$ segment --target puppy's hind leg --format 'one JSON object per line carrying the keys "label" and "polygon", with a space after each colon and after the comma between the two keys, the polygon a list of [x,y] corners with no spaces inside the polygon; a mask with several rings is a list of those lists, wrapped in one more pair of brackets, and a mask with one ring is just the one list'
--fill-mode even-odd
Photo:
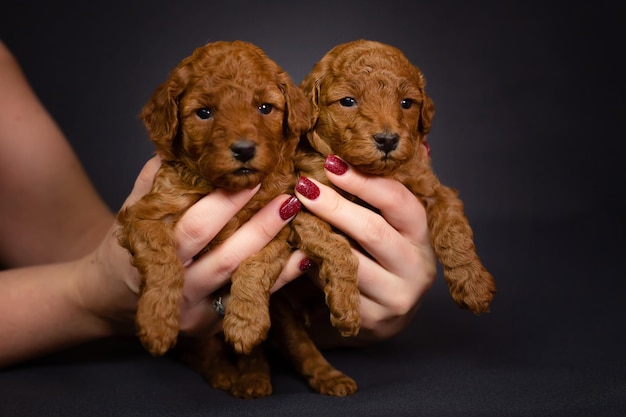
{"label": "puppy's hind leg", "polygon": [[304,319],[291,308],[288,301],[284,299],[285,295],[280,290],[272,297],[271,312],[273,322],[272,331],[272,338],[287,354],[299,374],[306,378],[311,388],[321,394],[332,396],[346,396],[357,392],[357,384],[353,379],[335,368],[327,361],[311,339],[304,324]]}
{"label": "puppy's hind leg", "polygon": [[238,354],[236,359],[239,376],[231,390],[233,396],[241,398],[258,398],[268,396],[272,394],[272,390],[270,366],[264,352],[263,346],[259,345],[252,349],[251,354]]}
{"label": "puppy's hind leg", "polygon": [[481,262],[477,254],[473,240],[473,234],[468,221],[463,212],[463,205],[454,189],[441,185],[437,189],[436,196],[426,203],[427,213],[432,245],[444,269],[444,276],[446,280],[452,297],[459,306],[478,314],[489,311],[489,306],[496,291],[494,279]]}
{"label": "puppy's hind leg", "polygon": [[182,338],[177,346],[173,351],[177,357],[205,378],[211,387],[226,391],[239,398],[258,398],[267,396],[272,393],[270,366],[266,358],[262,346],[256,346],[249,355],[235,354],[225,341],[222,334],[217,334],[200,339],[192,338]]}
{"label": "puppy's hind leg", "polygon": [[231,361],[229,355],[231,353],[229,347],[225,342],[221,333],[203,338],[182,338],[174,350],[175,356],[206,379],[211,387],[225,391],[232,392],[234,386],[239,376],[238,371]]}

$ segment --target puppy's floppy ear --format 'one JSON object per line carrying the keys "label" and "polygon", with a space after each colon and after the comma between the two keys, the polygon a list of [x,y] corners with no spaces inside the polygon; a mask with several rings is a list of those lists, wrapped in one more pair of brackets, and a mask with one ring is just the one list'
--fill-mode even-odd
{"label": "puppy's floppy ear", "polygon": [[418,80],[417,83],[422,94],[423,100],[421,104],[420,113],[420,119],[418,123],[418,131],[424,135],[428,134],[431,128],[432,124],[432,120],[434,116],[435,112],[434,104],[431,98],[425,93],[426,80],[423,74],[419,69],[415,68],[417,72],[417,76]]}
{"label": "puppy's floppy ear", "polygon": [[185,84],[183,80],[185,71],[181,68],[176,68],[170,75],[167,81],[160,85],[143,108],[140,117],[144,123],[150,137],[157,149],[158,154],[165,160],[170,160],[176,158],[173,146],[174,140],[178,134],[179,129],[178,110],[180,97],[183,93]]}
{"label": "puppy's floppy ear", "polygon": [[312,110],[310,103],[302,92],[291,80],[285,72],[284,78],[280,84],[280,88],[285,98],[286,105],[285,112],[284,127],[286,135],[299,137],[312,128],[311,117]]}
{"label": "puppy's floppy ear", "polygon": [[314,67],[310,73],[305,78],[300,85],[300,88],[311,104],[311,127],[315,126],[320,113],[319,105],[320,95],[320,88],[323,76],[326,71],[324,62],[319,61]]}
{"label": "puppy's floppy ear", "polygon": [[418,130],[424,135],[428,134],[431,128],[432,124],[432,120],[435,113],[434,104],[431,98],[422,90],[423,94],[423,100],[421,104],[420,115],[420,119],[418,125]]}
{"label": "puppy's floppy ear", "polygon": [[[321,87],[325,76],[328,72],[328,57],[324,57],[322,60],[318,61],[310,72],[300,84],[300,88],[308,99],[312,107],[311,118],[311,124],[314,128],[320,116]],[[334,153],[328,143],[327,144],[314,129],[307,134],[307,138],[311,146],[320,153],[326,156]]]}
{"label": "puppy's floppy ear", "polygon": [[327,156],[336,153],[332,149],[330,145],[318,134],[316,130],[312,130],[307,134],[307,138],[310,144],[316,151],[325,156]]}

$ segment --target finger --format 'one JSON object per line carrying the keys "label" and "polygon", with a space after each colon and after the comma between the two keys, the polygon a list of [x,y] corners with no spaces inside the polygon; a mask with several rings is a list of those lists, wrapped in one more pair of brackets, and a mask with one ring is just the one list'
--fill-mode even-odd
{"label": "finger", "polygon": [[[213,305],[214,297],[211,296],[202,298],[192,305],[186,305],[181,308],[181,315],[179,325],[180,332],[188,336],[197,336],[218,333],[222,328],[222,317],[216,311]],[[221,299],[223,305],[226,309],[228,301],[228,295],[223,295]]]}
{"label": "finger", "polygon": [[[373,211],[347,200],[334,190],[310,178],[307,188],[302,186],[302,179],[296,188],[296,194],[301,202],[312,212],[319,217],[333,225],[354,239],[385,268],[395,271],[396,266],[405,263],[411,256],[415,246],[409,243],[402,235],[386,222],[384,218]],[[319,190],[319,195],[313,199],[307,199],[301,192],[310,195],[310,186],[316,186]]]}
{"label": "finger", "polygon": [[360,301],[361,329],[370,331],[379,327],[380,323],[388,319],[390,315],[387,308],[379,303],[364,296],[361,296]]}
{"label": "finger", "polygon": [[[358,251],[354,251],[359,260],[358,281],[359,290],[362,296],[382,306],[392,315],[404,315],[415,305],[432,285],[436,274],[436,268],[431,271],[430,263],[423,264],[422,259],[418,257],[414,264],[408,264],[399,275],[383,268],[370,258]],[[412,279],[403,279],[402,276],[408,276]]]}
{"label": "finger", "polygon": [[405,327],[406,323],[411,319],[418,307],[423,296],[433,284],[434,275],[424,275],[412,280],[405,280],[386,271],[370,259],[361,254],[357,254],[360,260],[358,281],[360,293],[361,328],[371,336],[384,339],[392,336]]}
{"label": "finger", "polygon": [[146,194],[148,193],[152,186],[156,172],[157,172],[161,164],[161,160],[159,156],[155,156],[147,161],[138,175],[135,181],[133,189],[123,204],[123,208],[133,204]]}
{"label": "finger", "polygon": [[[371,280],[369,289],[375,290],[370,292],[362,290],[362,282],[363,274],[359,271],[359,280],[360,298],[359,307],[361,319],[361,331],[358,338],[362,340],[366,336],[366,332],[370,336],[375,336],[376,339],[390,336],[394,334],[403,327],[402,325],[408,318],[406,314],[415,310],[419,302],[419,296],[417,301],[410,297],[406,297],[404,301],[400,298],[394,298],[391,291],[378,292],[377,289],[385,289],[387,282],[392,280],[395,282],[399,281],[398,277],[391,276],[384,271],[384,276],[377,275],[381,279]],[[313,275],[309,277],[321,290],[322,292],[324,285],[320,280],[318,275]],[[362,258],[363,265],[370,261],[375,267],[381,268],[369,259],[365,263]],[[374,282],[378,282],[378,288],[374,287]],[[399,294],[406,294],[403,289]]]}
{"label": "finger", "polygon": [[304,274],[307,270],[303,270],[303,262],[308,260],[307,253],[296,249],[291,255],[270,291],[272,294],[287,284]]}
{"label": "finger", "polygon": [[415,304],[405,315],[396,315],[385,307],[362,297],[361,312],[361,331],[358,337],[367,340],[380,340],[387,339],[399,333],[413,317],[420,304]]}
{"label": "finger", "polygon": [[293,201],[293,196],[281,195],[271,201],[258,212],[247,222],[242,225],[235,233],[220,245],[195,261],[187,268],[185,292],[187,298],[191,300],[198,299],[214,292],[226,284],[238,266],[248,257],[258,252],[273,239],[280,230],[285,227],[292,217],[284,219],[279,215],[285,202]]}
{"label": "finger", "polygon": [[338,175],[327,169],[326,173],[327,177],[333,184],[368,203],[379,210],[386,221],[414,244],[427,244],[428,229],[424,207],[411,191],[397,180],[375,176],[367,176],[346,165],[348,169],[343,174]]}
{"label": "finger", "polygon": [[253,189],[247,189],[233,193],[218,189],[204,197],[186,211],[175,227],[175,237],[178,244],[177,253],[182,262],[185,263],[202,250],[219,232],[230,219],[240,210],[244,207],[261,186],[257,186]]}

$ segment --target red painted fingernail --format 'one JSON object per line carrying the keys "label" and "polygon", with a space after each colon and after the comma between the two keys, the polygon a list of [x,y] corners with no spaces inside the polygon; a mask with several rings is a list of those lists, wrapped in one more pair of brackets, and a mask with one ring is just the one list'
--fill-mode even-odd
{"label": "red painted fingernail", "polygon": [[319,188],[311,181],[305,177],[301,177],[297,184],[295,188],[298,192],[308,199],[313,200],[317,198],[320,194]]}
{"label": "red painted fingernail", "polygon": [[325,161],[324,167],[329,171],[337,175],[343,175],[348,169],[348,165],[341,159],[334,155],[328,155]]}
{"label": "red painted fingernail", "polygon": [[316,266],[315,265],[315,264],[309,257],[302,259],[299,264],[299,269],[302,271],[306,271],[311,269]]}
{"label": "red painted fingernail", "polygon": [[429,157],[430,155],[430,150],[431,150],[430,146],[428,142],[424,141],[423,143],[422,141],[422,145],[426,148],[427,154]]}
{"label": "red painted fingernail", "polygon": [[294,216],[301,208],[301,204],[299,200],[295,196],[291,196],[283,202],[279,210],[279,214],[282,220],[286,220]]}

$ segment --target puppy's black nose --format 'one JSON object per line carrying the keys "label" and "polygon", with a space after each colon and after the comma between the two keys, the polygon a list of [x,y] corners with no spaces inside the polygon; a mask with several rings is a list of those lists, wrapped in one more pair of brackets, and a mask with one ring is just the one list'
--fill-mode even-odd
{"label": "puppy's black nose", "polygon": [[396,149],[399,141],[399,135],[395,133],[376,133],[373,137],[379,150],[383,151],[387,154],[391,152]]}
{"label": "puppy's black nose", "polygon": [[230,148],[232,155],[238,160],[242,162],[247,162],[255,156],[256,150],[256,144],[252,141],[245,139],[241,139],[231,145]]}

